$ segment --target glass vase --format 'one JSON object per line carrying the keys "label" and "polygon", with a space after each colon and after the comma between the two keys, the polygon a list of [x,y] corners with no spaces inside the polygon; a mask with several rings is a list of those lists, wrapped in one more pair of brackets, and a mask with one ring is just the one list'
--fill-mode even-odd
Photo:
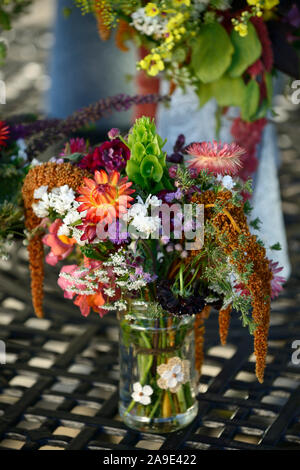
{"label": "glass vase", "polygon": [[197,416],[198,404],[196,399],[197,389],[197,373],[195,367],[194,334],[194,320],[192,316],[178,317],[166,315],[155,315],[155,309],[151,303],[134,301],[126,312],[119,314],[120,328],[119,350],[120,354],[120,390],[119,413],[126,425],[131,428],[141,431],[162,433],[175,431],[188,425]]}

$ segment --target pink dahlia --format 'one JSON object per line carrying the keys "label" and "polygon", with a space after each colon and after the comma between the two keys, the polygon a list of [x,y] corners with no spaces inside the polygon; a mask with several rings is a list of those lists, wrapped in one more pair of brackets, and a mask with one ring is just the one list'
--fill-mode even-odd
{"label": "pink dahlia", "polygon": [[65,147],[63,151],[60,155],[60,156],[64,156],[71,155],[75,153],[84,154],[86,154],[88,150],[87,147],[88,147],[86,142],[85,139],[81,138],[71,138],[70,141],[65,144]]}
{"label": "pink dahlia", "polygon": [[[80,267],[76,265],[65,266],[61,269],[59,277],[58,284],[64,291],[64,297],[70,299],[74,299],[74,304],[79,307],[83,316],[89,316],[91,309],[102,317],[108,311],[103,308],[105,303],[117,300],[120,296],[120,289],[115,286],[113,273],[103,267],[102,262],[91,260],[85,258],[85,266]],[[106,288],[112,291],[113,295],[108,296],[105,292]]]}
{"label": "pink dahlia", "polygon": [[272,272],[271,289],[271,298],[273,299],[279,295],[279,294],[283,289],[283,284],[287,281],[285,280],[287,279],[277,274],[283,270],[283,267],[279,267],[278,262],[269,261],[269,266]]}
{"label": "pink dahlia", "polygon": [[56,219],[51,225],[49,229],[49,233],[43,237],[43,243],[51,248],[51,251],[47,255],[45,259],[47,263],[53,266],[57,264],[57,262],[64,259],[71,253],[73,249],[73,245],[76,243],[74,239],[69,238],[65,236],[59,236],[58,231],[63,222],[59,219]]}
{"label": "pink dahlia", "polygon": [[215,174],[215,175],[220,174],[224,175],[226,174],[235,175],[241,166],[241,157],[244,153],[244,151],[241,147],[234,143],[226,144],[219,143],[214,140],[213,143],[208,142],[194,143],[188,147],[187,152],[192,158],[187,162],[190,169],[198,173],[202,170],[206,170]]}

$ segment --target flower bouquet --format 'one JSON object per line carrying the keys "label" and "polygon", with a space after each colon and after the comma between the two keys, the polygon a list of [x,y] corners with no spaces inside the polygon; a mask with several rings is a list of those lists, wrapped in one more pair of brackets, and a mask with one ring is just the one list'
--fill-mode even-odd
{"label": "flower bouquet", "polygon": [[[157,432],[169,432],[187,425],[197,414],[197,384],[203,359],[204,323],[211,310],[218,310],[221,343],[225,345],[232,312],[241,316],[242,323],[254,336],[254,350],[256,358],[256,374],[259,381],[263,381],[266,358],[271,299],[280,292],[283,279],[277,274],[281,269],[265,256],[265,249],[258,237],[250,232],[250,228],[258,229],[259,221],[250,219],[251,208],[245,195],[251,191],[250,181],[245,183],[235,176],[241,164],[243,149],[235,144],[195,143],[185,146],[182,135],[175,144],[174,151],[181,158],[178,164],[169,163],[164,148],[165,141],[157,133],[154,122],[146,116],[137,120],[127,135],[121,135],[118,129],[110,129],[107,141],[93,147],[82,138],[71,138],[58,156],[46,163],[36,162],[27,164],[22,189],[24,208],[26,242],[28,246],[33,304],[38,318],[43,316],[43,271],[44,247],[50,247],[45,260],[52,265],[62,262],[58,283],[67,299],[71,299],[85,317],[93,312],[102,317],[110,312],[117,312],[120,326],[120,413],[125,423],[136,429]],[[5,141],[7,129],[3,125],[2,135]]]}
{"label": "flower bouquet", "polygon": [[300,69],[298,52],[299,44],[300,12],[295,2],[282,0],[174,0],[133,1],[122,2],[118,0],[75,0],[75,4],[80,7],[83,13],[93,12],[97,19],[100,35],[103,40],[107,39],[112,31],[116,28],[116,43],[121,50],[126,51],[126,40],[133,40],[138,47],[142,47],[143,52],[136,68],[151,77],[161,76],[170,83],[170,95],[178,86],[187,93],[192,90],[195,94],[194,102],[198,98],[201,107],[213,98],[217,102],[216,121],[216,135],[220,129],[222,117],[228,113],[228,107],[237,107],[240,112],[239,116],[235,114],[231,127],[231,133],[234,141],[245,148],[244,164],[240,174],[246,179],[255,172],[258,164],[257,147],[261,139],[263,130],[267,122],[267,115],[272,106],[272,77],[278,69],[292,77],[298,78]]}

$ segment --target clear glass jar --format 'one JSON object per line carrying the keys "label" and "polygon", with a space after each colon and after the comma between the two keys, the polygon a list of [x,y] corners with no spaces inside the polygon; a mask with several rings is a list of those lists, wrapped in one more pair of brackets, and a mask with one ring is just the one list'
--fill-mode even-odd
{"label": "clear glass jar", "polygon": [[197,389],[197,373],[195,367],[194,332],[194,319],[190,315],[180,318],[168,315],[156,317],[151,303],[134,301],[127,312],[119,314],[120,328],[119,350],[120,354],[120,394],[119,409],[120,415],[127,426],[140,431],[161,433],[174,431],[182,428],[189,424],[197,415],[198,403],[196,399]]}

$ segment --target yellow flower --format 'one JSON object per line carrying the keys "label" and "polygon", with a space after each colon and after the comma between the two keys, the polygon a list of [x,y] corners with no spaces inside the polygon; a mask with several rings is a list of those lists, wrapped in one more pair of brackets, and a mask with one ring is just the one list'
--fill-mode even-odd
{"label": "yellow flower", "polygon": [[255,6],[268,10],[272,9],[274,7],[279,4],[279,0],[247,0],[247,3],[251,6]]}
{"label": "yellow flower", "polygon": [[245,37],[248,33],[248,29],[246,24],[240,23],[234,27],[235,31],[239,32],[239,34],[241,37]]}
{"label": "yellow flower", "polygon": [[148,54],[144,59],[140,61],[140,65],[142,69],[147,71],[147,73],[151,76],[156,76],[160,71],[164,70],[164,63],[159,54],[155,53],[151,54]]}
{"label": "yellow flower", "polygon": [[177,28],[184,22],[185,18],[185,17],[182,13],[178,13],[169,20],[167,26],[167,31],[171,32],[173,29]]}
{"label": "yellow flower", "polygon": [[265,0],[263,5],[264,9],[269,10],[273,8],[274,7],[279,4],[279,0]]}
{"label": "yellow flower", "polygon": [[145,12],[147,16],[153,17],[159,14],[160,12],[160,11],[155,3],[151,3],[151,2],[147,4],[145,8]]}
{"label": "yellow flower", "polygon": [[173,0],[172,2],[174,6],[179,6],[183,5],[190,6],[190,2],[191,4],[190,0]]}

